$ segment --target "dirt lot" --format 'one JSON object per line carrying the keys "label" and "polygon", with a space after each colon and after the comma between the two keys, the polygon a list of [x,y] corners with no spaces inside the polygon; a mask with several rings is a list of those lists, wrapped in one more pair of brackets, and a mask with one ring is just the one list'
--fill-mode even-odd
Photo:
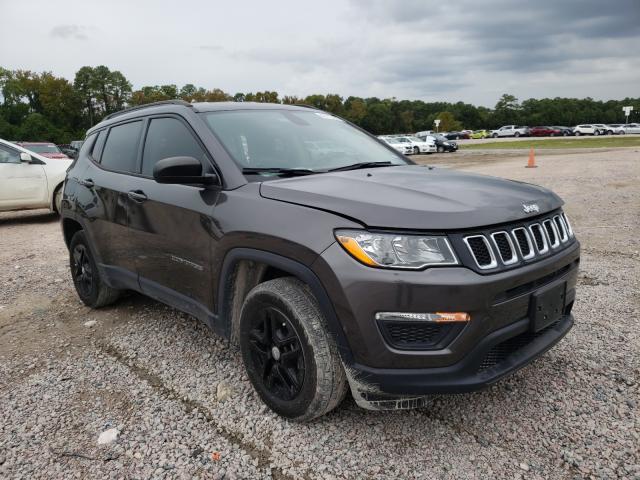
{"label": "dirt lot", "polygon": [[[545,185],[561,195],[583,248],[575,327],[556,348],[512,377],[480,393],[434,398],[431,407],[413,411],[380,413],[359,410],[350,398],[332,414],[304,426],[284,421],[266,409],[253,392],[243,372],[239,355],[194,319],[136,294],[129,296],[113,307],[91,312],[78,301],[68,275],[67,256],[56,218],[43,212],[0,213],[0,478],[381,478],[640,478],[640,296],[640,153],[634,148],[538,156],[539,169],[525,169],[526,154],[468,152],[424,157],[423,161]],[[121,432],[115,444],[97,446],[99,433],[114,427]]]}

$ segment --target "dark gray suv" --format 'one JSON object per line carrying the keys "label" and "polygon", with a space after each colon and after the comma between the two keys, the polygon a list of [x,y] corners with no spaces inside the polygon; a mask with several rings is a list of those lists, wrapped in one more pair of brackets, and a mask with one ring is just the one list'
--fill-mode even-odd
{"label": "dark gray suv", "polygon": [[558,195],[535,185],[417,165],[361,129],[325,112],[301,106],[242,103],[189,103],[170,101],[130,109],[111,115],[88,132],[77,159],[67,173],[62,204],[62,223],[74,283],[81,300],[93,308],[113,303],[124,290],[135,290],[199,318],[218,333],[240,347],[248,376],[262,400],[278,414],[301,422],[325,414],[339,404],[349,389],[359,405],[372,409],[410,408],[423,405],[428,394],[468,392],[486,386],[522,367],[557,343],[570,330],[580,249]]}

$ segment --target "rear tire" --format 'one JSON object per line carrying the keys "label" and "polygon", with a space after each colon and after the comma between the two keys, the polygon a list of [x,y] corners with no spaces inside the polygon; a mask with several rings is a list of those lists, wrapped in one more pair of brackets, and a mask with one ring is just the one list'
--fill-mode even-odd
{"label": "rear tire", "polygon": [[114,302],[119,298],[121,291],[109,287],[104,281],[100,274],[90,249],[84,232],[81,230],[74,234],[69,245],[71,275],[78,295],[82,301],[86,305],[92,308],[97,308],[108,305]]}
{"label": "rear tire", "polygon": [[520,133],[519,132],[515,132],[514,137],[520,137]]}
{"label": "rear tire", "polygon": [[576,136],[580,136],[581,134],[581,132],[577,131],[576,131],[574,135]]}
{"label": "rear tire", "polygon": [[496,133],[495,132],[492,136],[492,138],[498,138],[498,134]]}
{"label": "rear tire", "polygon": [[442,146],[438,146],[437,148],[437,152],[439,153],[443,153],[444,151],[444,147]]}
{"label": "rear tire", "polygon": [[594,130],[593,136],[594,134],[594,136],[598,136],[600,135],[600,131],[598,130]]}
{"label": "rear tire", "polygon": [[262,283],[251,290],[244,301],[240,318],[240,345],[243,361],[249,378],[256,391],[265,404],[279,415],[300,422],[308,421],[327,413],[339,405],[347,392],[347,381],[337,348],[326,326],[326,322],[311,291],[304,283],[294,277],[282,277]]}

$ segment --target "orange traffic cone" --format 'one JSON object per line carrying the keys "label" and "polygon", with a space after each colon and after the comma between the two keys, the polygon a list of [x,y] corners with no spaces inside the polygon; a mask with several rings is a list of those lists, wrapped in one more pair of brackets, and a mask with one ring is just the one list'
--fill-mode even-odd
{"label": "orange traffic cone", "polygon": [[527,163],[526,168],[537,168],[537,166],[535,163],[535,159],[534,148],[532,147],[531,146],[528,161],[528,165]]}

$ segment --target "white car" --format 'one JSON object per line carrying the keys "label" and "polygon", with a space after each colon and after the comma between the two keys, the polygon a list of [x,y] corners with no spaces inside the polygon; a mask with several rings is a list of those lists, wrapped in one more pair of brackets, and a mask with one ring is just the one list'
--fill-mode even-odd
{"label": "white car", "polygon": [[512,137],[529,136],[529,127],[523,126],[511,125],[507,125],[499,128],[499,129],[492,131],[492,138],[505,137]]}
{"label": "white car", "polygon": [[584,124],[580,125],[577,125],[573,130],[575,136],[586,135],[594,135],[596,136],[601,134],[601,129],[593,124]]}
{"label": "white car", "polygon": [[381,136],[377,138],[379,138],[389,145],[397,151],[405,155],[409,155],[413,153],[413,145],[408,141],[402,141],[395,137]]}
{"label": "white car", "polygon": [[59,212],[62,198],[62,190],[67,168],[72,164],[72,160],[60,159],[49,159],[12,143],[0,139],[0,211],[47,208],[52,211]]}
{"label": "white car", "polygon": [[640,124],[636,123],[629,123],[631,124],[626,124],[622,125],[615,130],[615,134],[621,134],[619,135],[630,134],[636,134],[640,133]]}
{"label": "white car", "polygon": [[404,136],[400,137],[396,137],[404,143],[404,139],[408,140],[411,144],[413,148],[412,154],[427,153],[435,153],[437,150],[436,146],[435,141],[427,139],[423,140],[420,138],[413,136]]}

